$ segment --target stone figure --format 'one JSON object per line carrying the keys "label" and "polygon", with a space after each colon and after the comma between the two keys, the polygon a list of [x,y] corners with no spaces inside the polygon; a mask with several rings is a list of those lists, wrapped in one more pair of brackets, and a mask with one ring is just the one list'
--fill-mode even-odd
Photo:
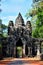
{"label": "stone figure", "polygon": [[21,15],[21,13],[19,13],[18,16],[15,21],[15,25],[16,27],[23,26],[24,26],[24,21]]}
{"label": "stone figure", "polygon": [[31,23],[30,21],[27,21],[26,26],[27,34],[30,35],[32,34],[32,30]]}
{"label": "stone figure", "polygon": [[14,35],[14,25],[13,21],[9,21],[8,30],[8,35]]}

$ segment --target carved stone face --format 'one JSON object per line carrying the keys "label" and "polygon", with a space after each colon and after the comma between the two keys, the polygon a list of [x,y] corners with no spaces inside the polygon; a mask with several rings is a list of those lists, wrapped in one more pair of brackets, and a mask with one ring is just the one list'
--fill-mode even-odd
{"label": "carved stone face", "polygon": [[17,18],[16,19],[15,24],[18,28],[18,26],[22,26],[24,23],[24,21],[20,13],[19,14]]}
{"label": "carved stone face", "polygon": [[13,35],[14,33],[14,26],[13,21],[9,21],[8,30],[8,34]]}
{"label": "carved stone face", "polygon": [[9,21],[9,26],[14,26],[13,21]]}
{"label": "carved stone face", "polygon": [[27,29],[30,29],[31,27],[31,22],[29,21],[27,21],[26,26]]}

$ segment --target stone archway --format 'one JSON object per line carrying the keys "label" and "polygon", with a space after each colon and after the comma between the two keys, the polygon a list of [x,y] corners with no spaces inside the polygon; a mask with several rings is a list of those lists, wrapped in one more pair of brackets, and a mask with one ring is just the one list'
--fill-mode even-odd
{"label": "stone archway", "polygon": [[23,54],[23,44],[21,39],[19,39],[16,43],[16,58],[22,58]]}

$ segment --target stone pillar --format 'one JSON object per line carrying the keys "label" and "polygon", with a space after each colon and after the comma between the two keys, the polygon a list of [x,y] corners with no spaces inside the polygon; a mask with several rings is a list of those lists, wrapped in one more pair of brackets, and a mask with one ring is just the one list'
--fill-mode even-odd
{"label": "stone pillar", "polygon": [[30,49],[30,55],[32,58],[32,46]]}
{"label": "stone pillar", "polygon": [[25,43],[23,46],[23,57],[25,57]]}
{"label": "stone pillar", "polygon": [[30,56],[30,47],[28,47],[28,56]]}
{"label": "stone pillar", "polygon": [[37,47],[37,58],[40,59],[40,42],[39,45]]}
{"label": "stone pillar", "polygon": [[14,50],[13,57],[16,57],[16,46],[14,46]]}
{"label": "stone pillar", "polygon": [[38,44],[37,49],[37,55],[40,55],[40,46]]}
{"label": "stone pillar", "polygon": [[39,43],[42,45],[40,45],[41,47],[41,54],[43,54],[43,42]]}

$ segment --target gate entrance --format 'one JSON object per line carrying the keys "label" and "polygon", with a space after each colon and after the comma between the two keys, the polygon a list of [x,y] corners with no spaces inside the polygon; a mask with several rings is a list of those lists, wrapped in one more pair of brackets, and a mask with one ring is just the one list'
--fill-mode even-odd
{"label": "gate entrance", "polygon": [[16,58],[22,58],[23,54],[23,44],[21,40],[22,39],[19,39],[16,44]]}

